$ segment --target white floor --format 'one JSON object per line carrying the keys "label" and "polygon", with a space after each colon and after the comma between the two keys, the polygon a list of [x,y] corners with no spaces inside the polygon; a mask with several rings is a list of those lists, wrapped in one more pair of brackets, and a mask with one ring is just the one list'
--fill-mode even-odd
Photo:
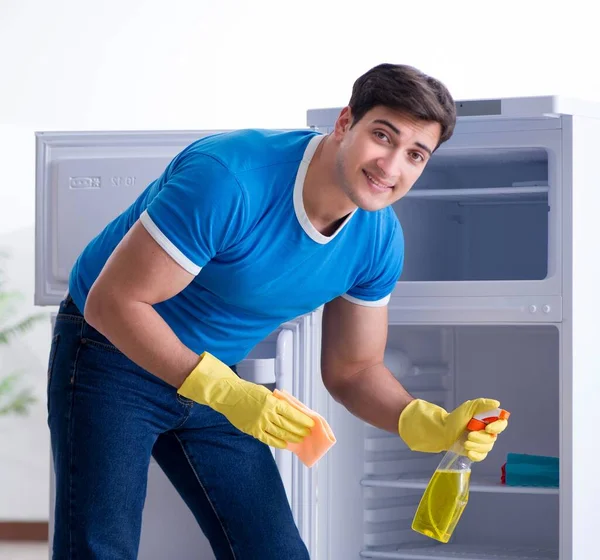
{"label": "white floor", "polygon": [[48,543],[28,543],[0,541],[0,560],[49,560]]}

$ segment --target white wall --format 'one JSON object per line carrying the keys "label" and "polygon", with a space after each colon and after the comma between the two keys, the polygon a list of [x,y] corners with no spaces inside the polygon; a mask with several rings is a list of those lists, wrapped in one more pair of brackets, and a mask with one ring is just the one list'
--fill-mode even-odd
{"label": "white wall", "polygon": [[34,288],[34,231],[31,226],[0,235],[0,251],[10,251],[10,258],[7,262],[10,274],[5,288],[10,291],[19,291],[25,296],[14,305],[14,314],[6,324],[14,324],[33,313],[44,313],[48,315],[45,319],[41,319],[31,331],[12,342],[10,346],[0,346],[0,377],[21,371],[18,388],[31,388],[37,401],[31,408],[31,413],[25,418],[16,415],[0,416],[0,495],[0,520],[47,520],[49,476],[49,441],[46,422],[46,379],[48,352],[50,344],[50,309],[34,309],[31,301]]}
{"label": "white wall", "polygon": [[[25,245],[19,246],[20,259],[9,270],[15,283],[24,287],[31,302],[34,208],[34,131],[84,129],[199,129],[255,126],[268,127],[304,126],[306,108],[344,105],[355,77],[381,61],[407,62],[443,80],[457,98],[547,94],[566,94],[592,99],[600,99],[600,73],[586,70],[584,58],[596,52],[596,20],[580,0],[556,3],[529,0],[408,2],[401,0],[359,2],[354,9],[351,2],[306,0],[302,2],[222,0],[102,0],[1,0],[0,5],[0,163],[0,234],[11,241],[13,231],[27,232]],[[42,402],[30,418],[17,422],[0,421],[0,489],[29,487],[28,499],[6,500],[0,493],[0,518],[45,518],[47,509],[47,435]],[[49,346],[44,330],[31,338],[32,359],[27,363],[41,391],[45,376],[44,354]],[[38,481],[34,487],[25,485],[33,475]],[[24,356],[17,347],[14,351],[19,360]]]}

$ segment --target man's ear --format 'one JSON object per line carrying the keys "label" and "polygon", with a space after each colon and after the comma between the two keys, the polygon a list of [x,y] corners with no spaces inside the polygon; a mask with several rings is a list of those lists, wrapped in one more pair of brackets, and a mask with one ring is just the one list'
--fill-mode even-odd
{"label": "man's ear", "polygon": [[346,133],[350,128],[352,124],[353,119],[351,110],[349,106],[345,106],[341,111],[335,123],[334,130],[334,137],[341,141]]}

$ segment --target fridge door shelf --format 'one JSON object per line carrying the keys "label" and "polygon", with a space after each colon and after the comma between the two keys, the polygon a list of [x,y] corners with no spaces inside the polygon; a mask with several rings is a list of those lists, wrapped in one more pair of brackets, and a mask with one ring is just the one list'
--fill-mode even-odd
{"label": "fridge door shelf", "polygon": [[415,547],[411,546],[395,547],[378,547],[361,552],[361,558],[375,558],[393,560],[516,560],[558,560],[558,551],[550,549],[540,549],[524,547],[493,547],[448,544]]}

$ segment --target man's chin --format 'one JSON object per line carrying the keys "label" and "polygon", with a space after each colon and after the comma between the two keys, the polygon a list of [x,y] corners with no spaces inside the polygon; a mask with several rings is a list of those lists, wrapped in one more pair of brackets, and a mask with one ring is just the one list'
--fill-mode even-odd
{"label": "man's chin", "polygon": [[382,209],[390,205],[393,202],[389,201],[375,200],[373,199],[369,200],[362,199],[355,201],[356,206],[365,211],[370,212],[374,212]]}
{"label": "man's chin", "polygon": [[383,209],[393,203],[393,200],[389,200],[382,192],[380,197],[369,192],[361,192],[360,188],[353,190],[346,190],[346,195],[351,202],[357,207],[364,211],[373,212]]}

